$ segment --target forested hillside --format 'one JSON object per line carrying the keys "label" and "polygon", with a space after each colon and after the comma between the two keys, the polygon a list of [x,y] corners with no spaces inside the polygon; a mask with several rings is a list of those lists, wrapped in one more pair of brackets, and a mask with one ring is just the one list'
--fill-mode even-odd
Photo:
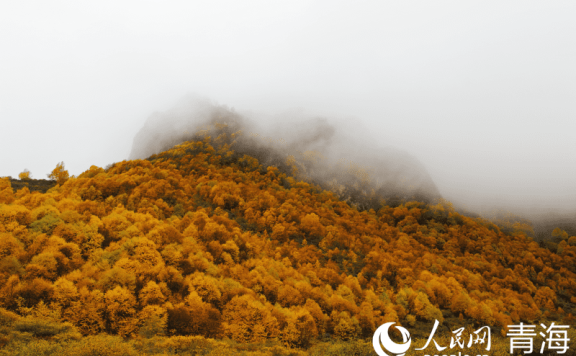
{"label": "forested hillside", "polygon": [[[490,222],[457,214],[448,202],[388,201],[373,199],[363,207],[298,177],[299,164],[293,157],[280,168],[260,165],[256,158],[235,153],[232,145],[207,137],[202,140],[189,141],[147,159],[118,162],[106,169],[95,167],[40,194],[25,187],[15,191],[7,178],[0,181],[0,318],[3,322],[0,342],[6,355],[24,349],[34,340],[50,350],[81,354],[80,343],[97,339],[112,352],[125,353],[169,353],[185,342],[220,350],[227,347],[250,353],[239,345],[260,342],[263,354],[300,354],[329,339],[345,344],[370,339],[378,326],[391,320],[428,334],[435,319],[450,329],[465,325],[489,325],[504,336],[508,324],[553,321],[573,326],[576,307],[576,237],[563,234],[555,252],[542,248],[525,233],[527,227],[519,223],[506,233]],[[138,349],[103,334],[138,340],[156,339],[156,349]]]}

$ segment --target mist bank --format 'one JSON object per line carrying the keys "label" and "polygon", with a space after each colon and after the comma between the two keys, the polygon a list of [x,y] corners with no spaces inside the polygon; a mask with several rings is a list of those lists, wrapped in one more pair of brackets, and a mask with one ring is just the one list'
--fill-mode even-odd
{"label": "mist bank", "polygon": [[[301,179],[313,182],[336,193],[342,199],[356,204],[361,208],[377,207],[383,198],[390,205],[409,198],[427,202],[437,202],[441,197],[451,202],[456,210],[470,216],[480,216],[493,220],[505,215],[530,221],[534,227],[535,236],[546,237],[556,226],[576,233],[576,204],[572,204],[568,190],[565,197],[556,196],[553,187],[537,187],[525,190],[525,194],[521,197],[506,177],[493,178],[488,171],[484,177],[476,175],[465,178],[421,152],[417,150],[410,153],[383,143],[377,139],[378,135],[366,128],[358,121],[307,115],[297,110],[274,115],[251,112],[240,112],[205,98],[189,97],[183,99],[172,109],[151,114],[134,138],[129,159],[144,159],[188,140],[201,140],[208,136],[219,140],[220,144],[229,144],[238,155],[246,154],[255,157],[265,166],[275,166]],[[422,153],[426,160],[425,166],[414,154]],[[516,185],[524,183],[517,180]]]}
{"label": "mist bank", "polygon": [[209,136],[218,144],[229,145],[236,154],[256,157],[263,166],[274,166],[303,180],[311,182],[334,192],[341,198],[365,209],[379,206],[383,199],[390,203],[414,199],[426,202],[436,202],[441,198],[438,189],[422,163],[412,155],[393,147],[380,145],[373,141],[372,136],[359,125],[322,117],[311,117],[297,112],[275,116],[266,116],[249,113],[242,113],[204,98],[187,97],[172,109],[152,114],[134,138],[130,159],[143,159],[166,150],[180,143],[191,140],[201,140]]}
{"label": "mist bank", "polygon": [[501,225],[499,222],[506,222],[506,224],[511,224],[515,222],[527,223],[532,227],[533,231],[527,234],[539,240],[552,239],[552,230],[559,228],[567,232],[569,236],[576,236],[576,209],[575,205],[565,204],[560,204],[556,205],[550,204],[551,199],[547,201],[535,200],[530,203],[527,198],[524,202],[520,199],[502,198],[495,196],[488,197],[484,196],[480,203],[472,200],[469,196],[444,197],[452,203],[456,211],[469,216],[481,217]]}

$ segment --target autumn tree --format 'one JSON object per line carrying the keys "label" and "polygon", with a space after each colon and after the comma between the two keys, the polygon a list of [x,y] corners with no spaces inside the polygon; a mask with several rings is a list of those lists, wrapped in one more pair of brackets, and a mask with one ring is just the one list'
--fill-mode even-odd
{"label": "autumn tree", "polygon": [[106,304],[106,312],[107,326],[110,331],[119,335],[124,336],[130,335],[136,329],[138,320],[134,317],[136,313],[135,307],[136,305],[136,299],[130,291],[122,287],[118,286],[114,289],[109,291],[103,296]]}
{"label": "autumn tree", "polygon": [[314,318],[307,309],[301,307],[286,311],[286,325],[283,329],[280,335],[280,339],[288,346],[306,348],[310,345],[311,340],[318,336],[318,330]]}
{"label": "autumn tree", "polygon": [[10,180],[7,178],[0,178],[0,204],[9,204],[13,202],[15,198],[13,190],[11,186]]}
{"label": "autumn tree", "polygon": [[227,336],[239,342],[255,342],[262,341],[277,334],[277,320],[273,317],[268,309],[259,301],[255,299],[250,295],[244,295],[240,297],[236,296],[227,304],[224,310],[223,315],[225,322],[224,328]]}
{"label": "autumn tree", "polygon": [[20,180],[30,180],[31,178],[31,174],[29,170],[28,169],[24,169],[18,176]]}
{"label": "autumn tree", "polygon": [[57,184],[61,185],[65,183],[69,178],[69,173],[66,169],[65,171],[64,162],[59,162],[54,169],[48,176],[49,179],[56,181]]}

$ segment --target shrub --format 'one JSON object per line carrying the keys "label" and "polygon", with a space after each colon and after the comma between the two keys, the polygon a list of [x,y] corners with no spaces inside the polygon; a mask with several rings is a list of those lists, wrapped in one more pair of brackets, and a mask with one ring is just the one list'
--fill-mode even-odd
{"label": "shrub", "polygon": [[64,167],[64,162],[60,162],[48,176],[49,179],[56,181],[57,184],[61,185],[65,183],[69,178],[69,173]]}
{"label": "shrub", "polygon": [[19,174],[18,176],[20,180],[30,180],[31,178],[31,174],[29,170],[28,169],[24,169],[24,171],[20,173]]}

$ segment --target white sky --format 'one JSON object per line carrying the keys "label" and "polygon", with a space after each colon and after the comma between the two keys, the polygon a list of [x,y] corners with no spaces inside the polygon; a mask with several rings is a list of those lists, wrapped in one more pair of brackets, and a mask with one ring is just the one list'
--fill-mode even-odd
{"label": "white sky", "polygon": [[34,178],[43,178],[62,160],[72,174],[79,174],[93,164],[101,166],[128,158],[133,137],[152,112],[170,109],[184,94],[198,93],[235,109],[274,113],[297,109],[328,116],[357,118],[384,145],[390,144],[412,153],[422,161],[446,198],[476,205],[497,200],[517,206],[537,204],[548,207],[576,208],[576,2],[572,1],[264,1],[8,1],[0,3],[0,176],[16,176],[26,167]]}

